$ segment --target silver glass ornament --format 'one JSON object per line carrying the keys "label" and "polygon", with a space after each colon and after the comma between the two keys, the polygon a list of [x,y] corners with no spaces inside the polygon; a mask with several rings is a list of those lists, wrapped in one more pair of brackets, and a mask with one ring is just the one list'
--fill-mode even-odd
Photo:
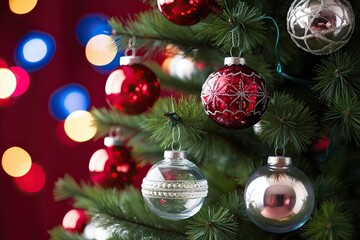
{"label": "silver glass ornament", "polygon": [[295,0],[289,8],[287,16],[287,30],[295,44],[302,49],[316,55],[321,55],[328,54],[337,50],[344,46],[350,39],[355,27],[355,17],[350,3],[346,0]]}
{"label": "silver glass ornament", "polygon": [[165,151],[164,156],[165,159],[153,165],[143,180],[141,191],[146,204],[154,213],[163,218],[171,220],[177,220],[189,218],[198,212],[201,208],[208,192],[208,185],[204,176],[198,167],[187,159],[186,158],[186,151]]}
{"label": "silver glass ornament", "polygon": [[268,159],[268,165],[257,170],[249,179],[246,185],[244,196],[247,214],[252,221],[261,228],[267,231],[277,233],[282,233],[295,230],[302,226],[309,218],[314,208],[315,198],[313,188],[310,181],[304,173],[297,168],[291,165],[291,158],[287,157],[271,156]]}

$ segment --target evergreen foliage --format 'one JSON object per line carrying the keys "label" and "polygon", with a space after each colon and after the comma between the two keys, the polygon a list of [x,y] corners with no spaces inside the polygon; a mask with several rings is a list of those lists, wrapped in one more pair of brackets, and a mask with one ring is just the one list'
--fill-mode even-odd
{"label": "evergreen foliage", "polygon": [[[114,31],[115,44],[121,49],[129,47],[129,39],[135,39],[135,48],[145,48],[147,58],[157,51],[175,47],[178,54],[191,57],[204,65],[203,69],[196,72],[188,79],[180,79],[164,71],[158,63],[151,61],[143,62],[156,73],[162,88],[172,93],[173,97],[161,97],[148,113],[132,116],[123,114],[111,107],[93,108],[92,112],[98,132],[97,137],[104,137],[113,126],[121,126],[123,142],[131,147],[134,158],[139,162],[155,162],[161,160],[164,149],[180,148],[189,152],[189,159],[200,167],[209,182],[209,194],[203,207],[197,214],[188,220],[170,221],[159,218],[146,207],[139,190],[129,187],[124,190],[114,189],[103,189],[84,182],[78,184],[69,175],[57,181],[54,193],[56,200],[74,198],[74,206],[86,209],[96,224],[112,231],[111,239],[119,240],[128,239],[202,239],[225,240],[235,239],[274,240],[299,239],[322,240],[352,240],[360,236],[360,183],[360,150],[360,104],[358,96],[360,92],[360,63],[358,38],[360,34],[359,27],[355,28],[354,36],[342,50],[321,57],[305,53],[296,47],[286,32],[286,14],[292,0],[253,1],[249,0],[240,1],[232,0],[217,1],[219,5],[206,19],[192,26],[180,26],[170,22],[156,9],[156,0],[141,0],[150,6],[149,10],[124,19],[114,17],[109,22]],[[316,207],[309,221],[298,230],[289,233],[275,234],[261,230],[250,221],[245,212],[243,193],[247,181],[252,172],[259,168],[276,147],[292,158],[295,165],[307,174],[313,183],[316,196]],[[220,68],[224,57],[231,55],[238,56],[240,51],[245,57],[248,65],[260,73],[268,83],[272,92],[267,110],[258,125],[259,133],[255,129],[231,130],[218,126],[206,116],[199,98],[201,87],[209,74]],[[53,239],[83,239],[83,235],[66,232],[60,227],[56,227],[49,232]],[[277,74],[276,67],[281,59],[287,72],[295,74],[305,81],[294,81]],[[267,15],[279,23],[279,56],[274,49],[277,33]],[[353,0],[351,2],[359,24],[360,2]],[[330,144],[318,146],[317,141],[329,138]]]}

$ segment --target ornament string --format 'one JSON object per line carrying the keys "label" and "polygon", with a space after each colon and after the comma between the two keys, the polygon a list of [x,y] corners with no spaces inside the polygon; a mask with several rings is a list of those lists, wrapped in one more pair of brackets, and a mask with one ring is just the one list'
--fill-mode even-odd
{"label": "ornament string", "polygon": [[[238,26],[234,28],[229,32],[231,32],[232,46],[230,49],[230,56],[233,57],[233,51],[234,49],[238,49],[239,51],[238,57],[240,57],[242,53],[242,51],[240,49],[240,35],[238,31],[236,30],[238,30]],[[237,34],[236,39],[238,40],[235,40],[234,32],[238,33]],[[236,45],[235,43],[236,41]]]}
{"label": "ornament string", "polygon": [[112,126],[111,128],[110,126],[109,133],[109,137],[116,138],[116,139],[120,139],[121,129],[119,126]]}
{"label": "ornament string", "polygon": [[266,19],[271,21],[275,27],[276,31],[276,35],[275,48],[275,53],[277,61],[277,66],[276,70],[278,74],[287,79],[292,81],[304,84],[310,86],[311,86],[315,83],[312,81],[299,78],[293,77],[283,72],[283,68],[279,52],[279,47],[280,31],[279,27],[275,19],[269,16],[264,16],[263,19]]}
{"label": "ornament string", "polygon": [[129,56],[129,52],[131,52],[131,56],[135,56],[136,54],[135,43],[136,45],[136,37],[134,36],[131,37],[133,38],[129,38],[128,43],[128,47],[125,49],[124,54],[125,56]]}
{"label": "ornament string", "polygon": [[[280,156],[284,157],[285,155],[285,147],[283,146],[276,146],[275,149],[275,156]],[[281,154],[278,153],[281,151]]]}
{"label": "ornament string", "polygon": [[[172,140],[171,147],[174,152],[175,150],[175,146],[176,144],[178,145],[178,149],[176,151],[180,151],[181,149],[180,135],[181,135],[180,129],[179,125],[174,126],[176,127],[172,127]],[[177,133],[175,132],[175,128],[177,129]]]}

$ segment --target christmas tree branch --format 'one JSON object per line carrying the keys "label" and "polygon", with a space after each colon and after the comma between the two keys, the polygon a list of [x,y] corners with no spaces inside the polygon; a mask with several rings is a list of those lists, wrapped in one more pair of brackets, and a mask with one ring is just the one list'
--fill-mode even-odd
{"label": "christmas tree branch", "polygon": [[125,49],[128,45],[128,38],[136,37],[136,48],[145,48],[149,51],[155,50],[157,48],[162,48],[169,44],[173,44],[178,46],[184,50],[189,50],[201,47],[202,46],[209,46],[208,41],[203,37],[196,37],[197,33],[201,30],[200,24],[194,25],[189,27],[177,25],[169,21],[162,15],[158,9],[154,9],[136,14],[132,19],[122,20],[115,18],[110,19],[109,23],[110,25],[116,33],[114,36],[115,44],[121,49]]}
{"label": "christmas tree branch", "polygon": [[324,119],[328,124],[335,132],[335,136],[341,141],[348,143],[352,140],[360,147],[360,104],[357,97],[351,97],[345,94],[342,96],[338,96],[338,98],[332,102],[327,112],[325,112]]}
{"label": "christmas tree branch", "polygon": [[136,236],[139,232],[143,233],[147,232],[151,235],[161,236],[165,232],[176,239],[180,239],[184,237],[184,229],[185,225],[180,222],[169,222],[157,216],[153,213],[145,206],[143,198],[137,190],[130,188],[123,191],[115,189],[105,189],[98,187],[88,185],[83,182],[80,186],[70,176],[65,176],[64,179],[59,179],[56,184],[55,193],[55,199],[64,199],[71,196],[75,201],[75,206],[80,208],[87,209],[93,217],[92,221],[105,228],[109,228],[115,224],[120,227],[126,227],[129,231],[132,230],[131,235]]}
{"label": "christmas tree branch", "polygon": [[[183,98],[177,101],[171,98],[160,99],[154,106],[146,121],[145,130],[152,133],[150,139],[156,141],[161,146],[165,148],[170,147],[173,141],[173,132],[177,136],[177,131],[180,131],[180,141],[183,149],[185,149],[199,161],[208,160],[206,161],[216,160],[220,156],[227,155],[228,152],[233,152],[234,155],[239,152],[239,148],[250,149],[249,145],[255,141],[253,134],[246,131],[238,132],[238,134],[234,134],[234,131],[227,130],[216,125],[207,117],[199,100],[195,96],[191,96],[187,99]],[[176,124],[172,118],[172,114],[178,116]]]}
{"label": "christmas tree branch", "polygon": [[211,39],[212,43],[218,47],[222,52],[229,53],[234,48],[238,48],[237,51],[243,52],[251,50],[255,46],[261,43],[265,38],[265,27],[261,19],[262,15],[258,9],[251,7],[244,2],[238,1],[233,5],[234,1],[224,1],[224,9],[222,13],[218,15],[213,15],[206,20],[201,34],[206,36],[206,38]]}
{"label": "christmas tree branch", "polygon": [[63,228],[59,226],[57,227],[55,227],[47,232],[49,233],[51,237],[50,239],[53,240],[87,240],[86,238],[81,235],[77,233],[71,233]]}
{"label": "christmas tree branch", "polygon": [[299,153],[305,150],[315,137],[316,133],[316,123],[312,114],[310,113],[309,108],[302,103],[293,99],[290,95],[279,93],[274,93],[270,100],[268,108],[262,118],[260,124],[261,130],[260,139],[271,147],[283,147],[287,146]]}
{"label": "christmas tree branch", "polygon": [[351,215],[346,211],[344,207],[340,202],[335,202],[327,201],[322,204],[320,209],[315,210],[313,216],[310,220],[305,226],[302,235],[305,238],[311,240],[335,239],[350,240],[354,239],[354,228],[352,222]]}
{"label": "christmas tree branch", "polygon": [[360,58],[359,53],[354,52],[352,53],[343,52],[339,51],[332,54],[326,58],[322,60],[320,65],[317,65],[315,69],[317,76],[314,80],[319,81],[313,86],[313,90],[319,93],[319,98],[326,103],[330,104],[337,101],[344,96],[349,99],[352,99],[356,97],[360,94]]}

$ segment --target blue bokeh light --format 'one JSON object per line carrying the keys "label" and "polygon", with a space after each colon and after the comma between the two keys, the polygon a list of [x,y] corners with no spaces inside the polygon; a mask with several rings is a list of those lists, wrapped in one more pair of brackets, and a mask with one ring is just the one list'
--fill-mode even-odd
{"label": "blue bokeh light", "polygon": [[49,102],[49,112],[55,119],[60,120],[65,120],[69,114],[75,111],[80,110],[88,110],[90,106],[90,99],[88,91],[81,85],[72,83],[64,86],[54,91],[50,97]]}
{"label": "blue bokeh light", "polygon": [[99,34],[111,35],[112,31],[112,30],[108,23],[109,17],[103,14],[99,13],[89,13],[91,14],[84,15],[78,22],[76,28],[76,36],[78,40],[81,44],[82,46],[86,46],[87,42],[93,37]]}
{"label": "blue bokeh light", "polygon": [[15,49],[14,55],[14,59],[16,64],[24,69],[29,72],[33,72],[42,68],[50,62],[55,53],[56,48],[56,44],[54,38],[50,35],[46,33],[39,31],[31,31],[22,37],[18,43]]}

